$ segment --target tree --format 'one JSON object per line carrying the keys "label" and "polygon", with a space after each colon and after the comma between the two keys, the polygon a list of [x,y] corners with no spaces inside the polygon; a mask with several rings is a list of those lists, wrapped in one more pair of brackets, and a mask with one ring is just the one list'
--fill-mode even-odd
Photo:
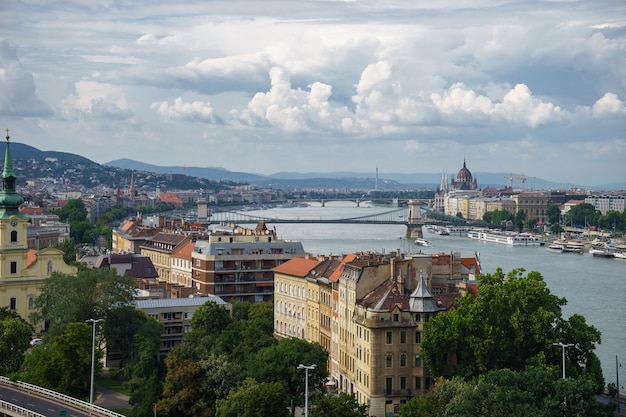
{"label": "tree", "polygon": [[197,309],[194,313],[191,319],[191,330],[185,337],[186,342],[190,344],[196,349],[200,349],[204,354],[208,354],[211,350],[216,338],[225,330],[232,321],[230,316],[223,306],[218,304],[214,301],[208,301]]}
{"label": "tree", "polygon": [[[82,322],[68,324],[64,333],[53,338],[53,342],[34,347],[26,357],[18,375],[21,380],[75,397],[84,399],[89,398],[92,347],[92,330],[90,325]],[[101,366],[102,351],[96,349],[96,373]]]}
{"label": "tree", "polygon": [[546,210],[546,218],[549,223],[554,224],[559,224],[560,222],[561,211],[559,206],[557,205],[549,205]]}
{"label": "tree", "polygon": [[340,393],[339,395],[329,394],[328,393],[324,394],[319,391],[316,391],[311,409],[309,415],[312,417],[368,417],[368,409],[366,404],[359,404],[354,394]]}
{"label": "tree", "polygon": [[107,319],[111,312],[121,307],[129,304],[136,290],[134,278],[127,276],[118,276],[115,270],[103,269],[79,269],[76,276],[54,272],[45,280],[41,293],[35,300],[35,311],[30,318],[35,322],[45,321],[48,325],[48,334],[53,336],[62,334],[68,324],[74,322],[84,322],[89,319]]}
{"label": "tree", "polygon": [[60,220],[71,224],[75,222],[83,221],[87,219],[87,211],[83,201],[80,199],[69,199],[66,204],[62,207],[51,212],[58,215]]}
{"label": "tree", "polygon": [[467,380],[496,369],[522,370],[525,366],[543,364],[560,366],[561,360],[560,352],[551,344],[562,340],[576,345],[568,350],[568,369],[589,376],[597,375],[595,368],[595,345],[600,342],[600,333],[592,326],[587,325],[582,316],[573,316],[567,320],[563,319],[561,309],[567,300],[551,294],[540,273],[531,272],[524,276],[524,269],[513,270],[506,276],[499,268],[495,273],[478,276],[479,290],[475,299],[468,294],[455,302],[455,308],[447,314],[440,314],[428,322],[425,327],[421,355],[433,375],[443,375],[447,358],[456,358],[456,366],[452,373]]}
{"label": "tree", "polygon": [[73,238],[68,238],[61,243],[53,246],[63,252],[63,256],[64,262],[71,265],[76,263],[77,256],[77,251],[75,242]]}
{"label": "tree", "polygon": [[321,389],[323,383],[327,376],[326,366],[328,354],[318,343],[310,343],[304,340],[296,338],[282,339],[275,345],[263,349],[252,356],[248,363],[248,375],[260,382],[278,382],[284,385],[288,391],[294,406],[304,404],[305,370],[297,369],[299,364],[310,365],[316,365],[316,369],[309,372],[309,386],[312,391],[317,388]]}
{"label": "tree", "polygon": [[597,212],[592,204],[586,203],[582,203],[571,207],[565,216],[565,224],[573,226],[587,226],[592,225],[597,226],[601,215],[599,211]]}
{"label": "tree", "polygon": [[216,402],[221,399],[226,398],[229,392],[238,387],[241,381],[242,371],[238,365],[230,362],[223,356],[211,355],[207,357],[201,357],[193,347],[184,341],[169,352],[165,360],[167,371],[164,385],[163,394],[157,405],[159,415],[174,416],[204,416],[211,417],[215,415]]}
{"label": "tree", "polygon": [[120,368],[124,367],[124,362],[128,359],[137,354],[135,338],[139,335],[160,344],[160,336],[163,332],[163,325],[154,319],[148,317],[142,310],[129,306],[123,306],[119,308],[111,310],[103,324],[104,334],[107,344],[108,351],[119,351],[121,357],[120,364]]}
{"label": "tree", "polygon": [[0,307],[0,359],[0,375],[8,375],[16,371],[18,371],[24,359],[24,353],[28,348],[33,330],[30,324],[29,324],[15,312],[10,310],[6,307]]}
{"label": "tree", "polygon": [[153,408],[157,403],[162,393],[162,378],[165,374],[164,370],[160,362],[157,358],[157,354],[160,347],[160,339],[155,340],[139,334],[134,338],[134,349],[137,353],[123,370],[122,375],[127,378],[125,386],[131,393],[129,399],[129,403],[134,406],[130,416],[135,417],[151,417],[153,414]]}
{"label": "tree", "polygon": [[581,416],[608,417],[612,415],[612,406],[602,405],[595,401],[593,383],[586,379],[560,378],[558,370],[532,366],[519,371],[504,369],[491,371],[470,382],[466,382],[457,377],[450,380],[439,379],[433,389],[426,395],[412,399],[400,407],[400,417],[463,417],[486,416],[509,416],[513,417],[540,416],[544,417]]}
{"label": "tree", "polygon": [[524,226],[524,222],[527,218],[527,214],[525,210],[520,210],[515,214],[514,219],[514,223],[517,230],[522,231]]}
{"label": "tree", "polygon": [[259,383],[252,379],[246,379],[241,387],[231,392],[226,399],[218,400],[216,417],[264,417],[268,416],[283,417],[288,417],[289,396],[285,388],[282,384],[276,382],[272,383]]}

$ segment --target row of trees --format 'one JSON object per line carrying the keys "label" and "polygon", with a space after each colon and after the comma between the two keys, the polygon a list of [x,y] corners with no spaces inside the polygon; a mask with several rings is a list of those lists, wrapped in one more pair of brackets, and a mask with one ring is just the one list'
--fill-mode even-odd
{"label": "row of trees", "polygon": [[[609,211],[603,216],[600,211],[596,211],[594,206],[587,203],[583,203],[571,207],[569,211],[562,217],[560,208],[556,205],[550,205],[546,210],[546,216],[547,222],[551,224],[551,231],[557,233],[562,231],[562,226],[567,225],[569,226],[594,227],[604,230],[610,230],[618,232],[626,232],[626,210],[622,213],[615,211]],[[488,223],[499,225],[508,222],[512,222],[515,226],[517,230],[533,230],[537,224],[537,218],[527,218],[527,214],[523,209],[514,214],[504,210],[495,210],[483,214],[483,220]]]}

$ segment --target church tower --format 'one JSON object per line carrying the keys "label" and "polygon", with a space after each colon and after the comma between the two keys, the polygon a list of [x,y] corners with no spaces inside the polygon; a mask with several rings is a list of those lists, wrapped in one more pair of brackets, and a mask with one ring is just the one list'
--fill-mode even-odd
{"label": "church tower", "polygon": [[[16,191],[16,178],[13,171],[9,140],[8,130],[7,128],[6,144],[4,164],[4,168],[2,172],[2,188],[0,191],[0,272],[1,282],[8,281],[20,274],[19,271],[26,268],[28,251],[27,240],[28,218],[19,212],[19,208],[24,200]],[[11,301],[7,307],[15,310],[15,306],[11,307]]]}
{"label": "church tower", "polygon": [[[29,249],[27,238],[29,221],[28,217],[20,213],[19,208],[24,200],[16,191],[16,179],[13,170],[8,131],[7,130],[4,164],[2,175],[2,188],[0,192],[0,307],[5,307],[17,313],[26,321],[30,322],[30,314],[34,312],[34,300],[40,293],[45,280],[55,271],[71,275],[75,275],[77,271],[76,267],[67,265],[64,261],[62,251],[51,247],[38,250]],[[43,323],[31,323],[36,332],[43,330]]]}

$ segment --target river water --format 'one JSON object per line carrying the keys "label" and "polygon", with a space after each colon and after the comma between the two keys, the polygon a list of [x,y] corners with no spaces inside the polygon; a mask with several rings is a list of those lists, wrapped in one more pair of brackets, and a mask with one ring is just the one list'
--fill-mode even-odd
{"label": "river water", "polygon": [[[626,366],[626,260],[597,258],[588,254],[550,253],[543,247],[516,247],[476,241],[466,237],[434,235],[424,230],[424,237],[431,243],[430,247],[417,246],[412,239],[405,239],[406,226],[400,225],[276,223],[272,224],[270,219],[267,226],[275,227],[279,238],[301,241],[307,253],[325,255],[338,255],[363,251],[376,251],[386,253],[400,249],[405,252],[444,253],[457,252],[463,257],[471,257],[478,251],[483,272],[491,273],[500,267],[505,273],[515,268],[540,272],[552,293],[567,300],[563,310],[565,318],[576,313],[583,315],[588,323],[594,326],[602,332],[602,343],[595,349],[601,361],[606,383],[616,381],[616,355]],[[342,219],[390,211],[389,207],[355,207],[355,203],[341,202],[327,202],[325,208],[316,203],[307,207],[279,208],[250,211],[245,213],[273,219]],[[626,380],[625,372],[621,381]]]}

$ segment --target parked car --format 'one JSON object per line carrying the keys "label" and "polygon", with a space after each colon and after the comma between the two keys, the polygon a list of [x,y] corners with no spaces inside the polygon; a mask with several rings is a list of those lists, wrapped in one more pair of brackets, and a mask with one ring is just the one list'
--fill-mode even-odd
{"label": "parked car", "polygon": [[43,340],[39,338],[35,338],[30,341],[30,345],[33,346],[37,346],[42,344],[43,342]]}

